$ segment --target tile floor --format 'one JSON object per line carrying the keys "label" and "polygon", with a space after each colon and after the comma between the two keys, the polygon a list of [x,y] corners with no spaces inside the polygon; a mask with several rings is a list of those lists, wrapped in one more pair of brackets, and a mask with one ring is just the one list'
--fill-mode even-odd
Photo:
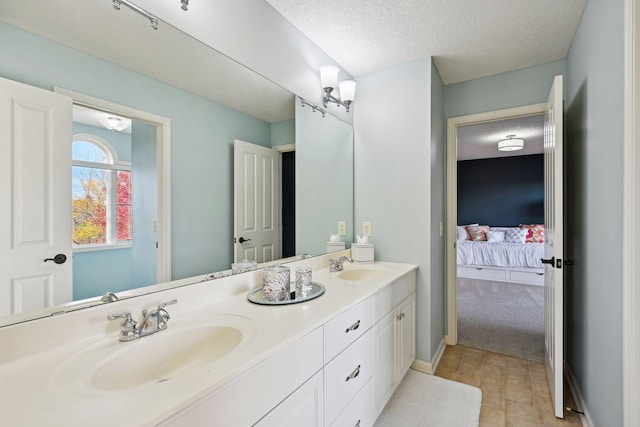
{"label": "tile floor", "polygon": [[[480,427],[521,427],[582,426],[579,414],[565,411],[565,419],[555,418],[543,363],[529,361],[459,345],[455,346],[447,346],[434,375],[482,388],[482,404],[480,420]],[[565,403],[574,408],[576,407],[568,387],[565,387]]]}

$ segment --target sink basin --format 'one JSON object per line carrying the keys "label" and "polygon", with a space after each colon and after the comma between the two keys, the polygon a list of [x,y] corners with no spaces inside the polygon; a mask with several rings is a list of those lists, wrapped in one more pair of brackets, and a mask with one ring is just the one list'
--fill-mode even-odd
{"label": "sink basin", "polygon": [[86,341],[59,365],[52,374],[48,382],[56,394],[86,396],[88,392],[101,392],[105,393],[126,391],[145,386],[151,386],[202,370],[215,369],[214,366],[227,360],[250,343],[255,335],[256,324],[251,320],[242,316],[221,314],[211,316],[183,318],[181,322],[172,320],[166,330],[128,342],[119,342],[117,334],[98,336]]}
{"label": "sink basin", "polygon": [[243,338],[242,332],[234,327],[216,325],[190,328],[174,334],[170,337],[162,336],[165,331],[128,343],[123,343],[122,349],[116,352],[106,359],[101,361],[93,373],[90,382],[99,389],[117,391],[151,383],[160,383],[171,379],[176,376],[201,367],[223,357],[229,353],[241,343]]}
{"label": "sink basin", "polygon": [[344,270],[338,273],[337,278],[344,280],[351,281],[360,281],[376,279],[380,278],[387,273],[386,269],[377,268],[373,268],[373,265],[368,267],[357,267]]}

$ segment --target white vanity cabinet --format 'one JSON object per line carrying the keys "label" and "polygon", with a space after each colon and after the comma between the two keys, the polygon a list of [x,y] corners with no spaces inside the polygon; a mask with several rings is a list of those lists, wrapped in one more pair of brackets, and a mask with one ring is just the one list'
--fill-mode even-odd
{"label": "white vanity cabinet", "polygon": [[300,426],[319,427],[324,426],[324,410],[323,399],[324,393],[323,372],[320,371],[307,381],[291,395],[270,412],[255,425],[257,427],[277,427],[287,426],[296,427]]}
{"label": "white vanity cabinet", "polygon": [[[373,378],[374,382],[375,416],[377,417],[380,413],[415,359],[415,272],[399,279],[376,295],[376,314],[380,319],[373,328],[373,335],[375,366]],[[391,309],[385,313],[388,308]]]}

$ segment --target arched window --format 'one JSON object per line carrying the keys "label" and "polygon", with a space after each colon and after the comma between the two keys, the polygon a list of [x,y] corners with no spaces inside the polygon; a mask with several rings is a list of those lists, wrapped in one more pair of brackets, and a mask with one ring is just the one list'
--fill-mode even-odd
{"label": "arched window", "polygon": [[95,135],[87,134],[78,134],[73,136],[72,153],[72,197],[73,243],[76,248],[91,248],[111,246],[118,244],[130,244],[132,238],[131,221],[132,216],[131,205],[131,163],[118,160],[117,154],[109,142]]}

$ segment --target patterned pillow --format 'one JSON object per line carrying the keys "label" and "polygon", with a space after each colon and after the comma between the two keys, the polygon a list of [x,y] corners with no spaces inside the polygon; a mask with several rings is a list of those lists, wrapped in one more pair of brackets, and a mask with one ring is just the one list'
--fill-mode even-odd
{"label": "patterned pillow", "polygon": [[471,241],[486,241],[486,234],[490,229],[490,227],[486,225],[471,225],[469,226],[465,226],[465,228]]}
{"label": "patterned pillow", "polygon": [[520,229],[527,229],[526,243],[544,243],[544,224],[520,224]]}
{"label": "patterned pillow", "polygon": [[515,243],[524,244],[525,242],[528,231],[527,229],[513,228],[509,228],[505,233],[504,242],[511,243]]}

